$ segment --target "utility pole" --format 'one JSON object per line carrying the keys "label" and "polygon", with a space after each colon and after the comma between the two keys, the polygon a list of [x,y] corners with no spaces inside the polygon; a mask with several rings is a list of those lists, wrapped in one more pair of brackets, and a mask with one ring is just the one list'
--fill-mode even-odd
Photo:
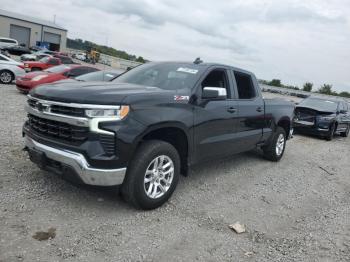
{"label": "utility pole", "polygon": [[54,14],[53,24],[54,23],[55,25],[56,21],[56,14]]}

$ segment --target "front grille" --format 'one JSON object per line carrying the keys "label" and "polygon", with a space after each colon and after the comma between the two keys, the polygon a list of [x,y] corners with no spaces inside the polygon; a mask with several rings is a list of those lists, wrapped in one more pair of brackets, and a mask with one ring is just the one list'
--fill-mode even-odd
{"label": "front grille", "polygon": [[[85,114],[84,109],[80,108],[65,106],[55,104],[51,104],[53,105],[50,105],[50,112],[53,113],[62,115],[66,115],[76,117],[85,117]],[[37,100],[32,99],[28,99],[28,103],[30,107],[35,108],[37,107]]]}
{"label": "front grille", "polygon": [[296,111],[296,115],[297,119],[302,121],[311,122],[313,123],[315,120],[315,113],[313,111],[305,109],[297,109]]}
{"label": "front grille", "polygon": [[28,115],[29,121],[29,126],[35,131],[42,135],[54,138],[65,141],[74,142],[82,142],[86,140],[88,135],[89,129],[85,127],[74,126],[69,124],[38,117],[30,114]]}
{"label": "front grille", "polygon": [[36,100],[30,99],[27,100],[29,106],[31,106],[33,108],[37,107],[36,106]]}
{"label": "front grille", "polygon": [[105,151],[106,155],[114,155],[115,153],[115,137],[110,135],[102,135],[101,133],[100,138],[100,142],[103,147],[104,151]]}
{"label": "front grille", "polygon": [[54,113],[64,115],[66,115],[78,117],[83,117],[85,116],[84,111],[84,109],[72,107],[57,105],[51,105],[51,112]]}

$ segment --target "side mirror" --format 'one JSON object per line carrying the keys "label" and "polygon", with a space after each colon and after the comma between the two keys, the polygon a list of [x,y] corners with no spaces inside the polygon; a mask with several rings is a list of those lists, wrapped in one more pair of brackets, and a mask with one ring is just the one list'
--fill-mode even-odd
{"label": "side mirror", "polygon": [[227,93],[226,88],[214,87],[204,87],[203,90],[202,94],[202,98],[207,99],[223,99],[227,98]]}

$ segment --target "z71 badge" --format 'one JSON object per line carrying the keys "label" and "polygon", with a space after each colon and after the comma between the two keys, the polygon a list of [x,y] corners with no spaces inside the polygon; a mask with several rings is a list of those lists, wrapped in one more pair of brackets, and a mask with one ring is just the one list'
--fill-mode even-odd
{"label": "z71 badge", "polygon": [[189,96],[185,96],[175,95],[174,98],[175,101],[185,101],[183,100],[188,101],[189,100]]}

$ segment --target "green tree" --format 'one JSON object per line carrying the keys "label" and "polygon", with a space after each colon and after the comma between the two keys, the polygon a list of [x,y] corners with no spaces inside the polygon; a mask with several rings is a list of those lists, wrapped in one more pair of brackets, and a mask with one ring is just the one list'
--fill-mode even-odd
{"label": "green tree", "polygon": [[332,85],[329,84],[325,84],[323,85],[319,88],[318,92],[322,94],[332,95],[335,93],[332,90]]}
{"label": "green tree", "polygon": [[313,87],[313,83],[307,82],[303,85],[303,91],[311,92]]}
{"label": "green tree", "polygon": [[268,81],[268,85],[279,87],[283,87],[282,86],[281,80],[277,79],[272,79],[269,83]]}
{"label": "green tree", "polygon": [[139,56],[136,60],[136,62],[145,63],[145,61],[143,57],[141,56]]}
{"label": "green tree", "polygon": [[340,93],[339,92],[339,96],[350,98],[350,93],[345,91],[344,91]]}

